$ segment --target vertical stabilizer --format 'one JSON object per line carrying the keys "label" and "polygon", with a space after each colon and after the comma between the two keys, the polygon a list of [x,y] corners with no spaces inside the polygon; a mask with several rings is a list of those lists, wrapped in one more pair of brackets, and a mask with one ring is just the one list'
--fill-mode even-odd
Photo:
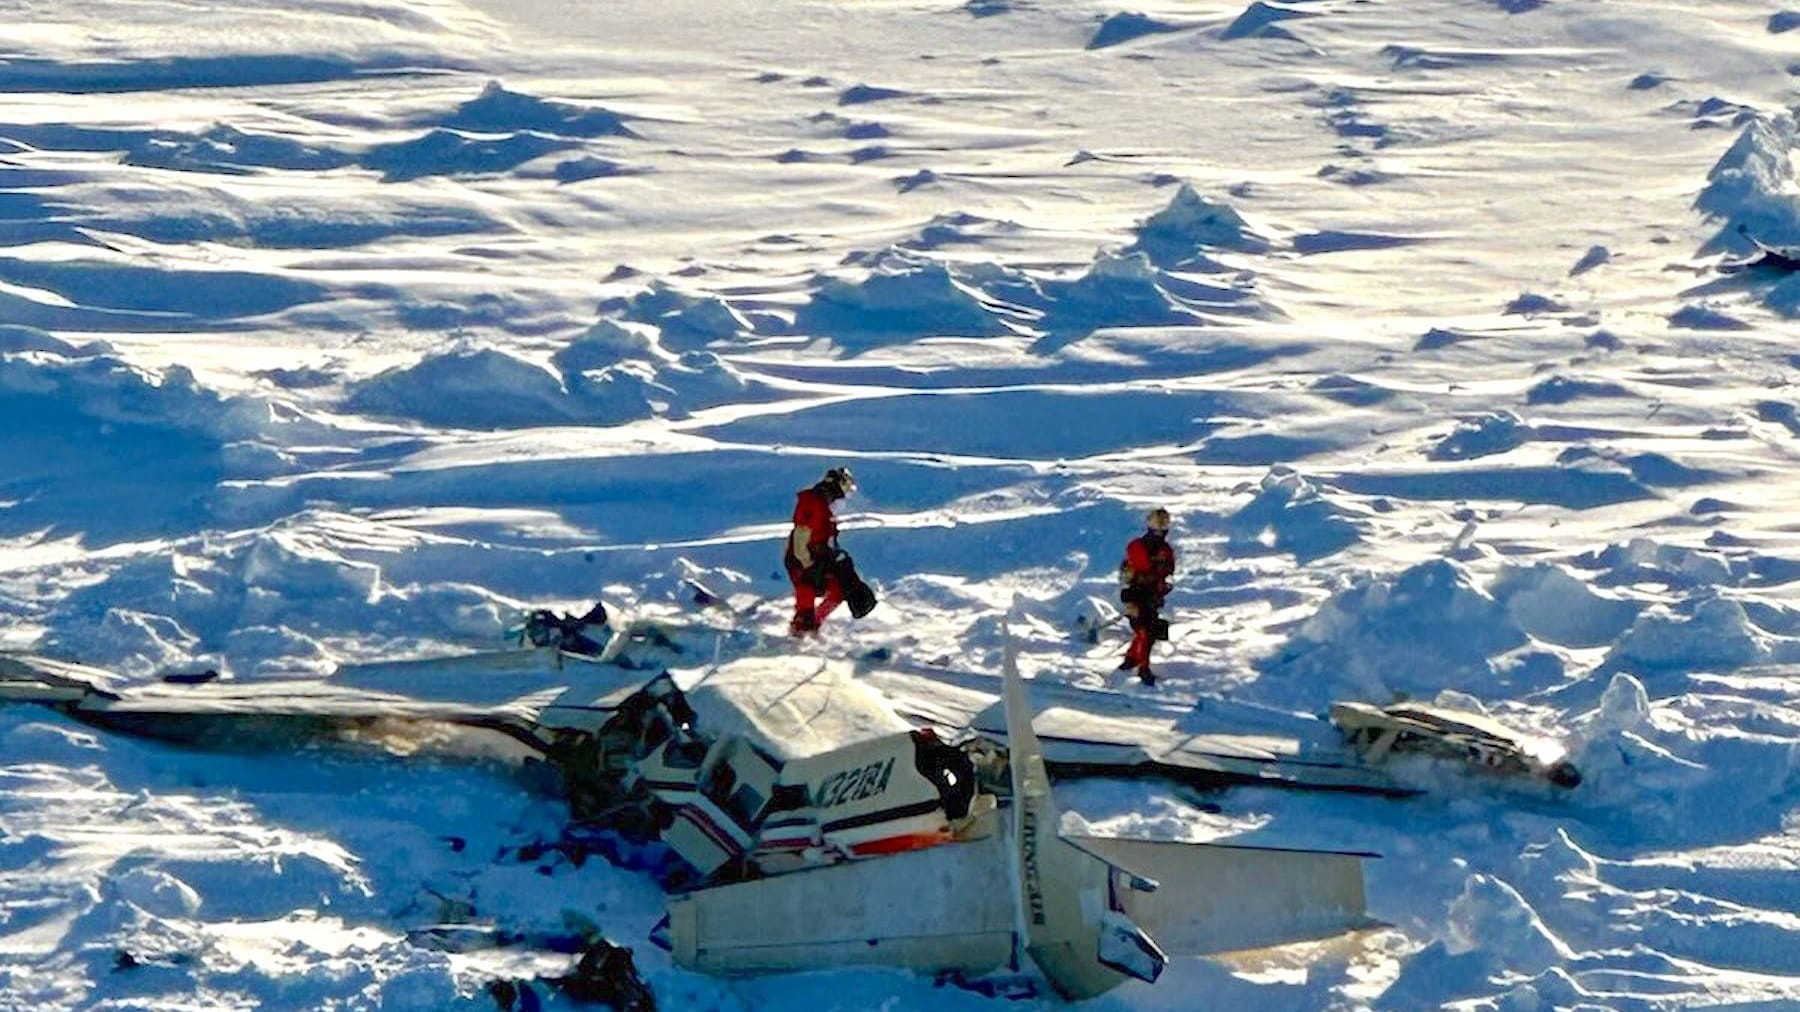
{"label": "vertical stabilizer", "polygon": [[[1057,991],[1072,1001],[1100,994],[1125,981],[1126,973],[1150,981],[1161,971],[1161,953],[1117,910],[1115,871],[1108,863],[1073,846],[1059,836],[1059,820],[1039,742],[1032,726],[1032,711],[1017,667],[1016,648],[1009,633],[1004,651],[1003,686],[1013,798],[1012,824],[1020,929],[1030,955]],[[1135,954],[1129,961],[1116,954],[1129,949]],[[1118,940],[1128,937],[1131,945],[1121,946]]]}

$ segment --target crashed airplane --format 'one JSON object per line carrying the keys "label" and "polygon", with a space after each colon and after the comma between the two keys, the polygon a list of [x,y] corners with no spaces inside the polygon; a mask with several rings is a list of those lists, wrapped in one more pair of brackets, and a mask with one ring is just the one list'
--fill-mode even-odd
{"label": "crashed airplane", "polygon": [[1561,788],[1577,788],[1583,779],[1562,744],[1521,733],[1480,712],[1415,702],[1401,702],[1382,706],[1356,701],[1341,701],[1331,705],[1330,720],[1338,726],[1348,744],[1370,765],[1376,765],[1397,754],[1416,754],[1463,761],[1479,770],[1498,774],[1539,778]]}
{"label": "crashed airplane", "polygon": [[751,974],[853,964],[894,966],[954,978],[1034,967],[1057,993],[1071,1000],[1099,994],[1131,978],[1154,982],[1170,956],[1219,954],[1329,937],[1368,926],[1360,853],[1065,835],[1052,797],[1050,772],[1159,775],[1213,784],[1256,783],[1307,789],[1394,792],[1383,775],[1269,735],[1198,734],[1157,712],[1080,720],[1054,685],[1037,687],[1052,699],[1033,727],[1034,699],[1009,647],[996,700],[991,677],[956,690],[900,670],[856,670],[851,663],[790,656],[748,657],[691,667],[668,663],[695,654],[680,631],[626,626],[596,655],[546,646],[422,660],[344,666],[327,678],[220,680],[197,676],[144,684],[98,669],[31,655],[0,655],[0,698],[43,703],[99,727],[193,742],[346,735],[413,721],[500,733],[560,778],[576,818],[631,836],[661,839],[687,866],[654,938],[682,966],[716,974]]}

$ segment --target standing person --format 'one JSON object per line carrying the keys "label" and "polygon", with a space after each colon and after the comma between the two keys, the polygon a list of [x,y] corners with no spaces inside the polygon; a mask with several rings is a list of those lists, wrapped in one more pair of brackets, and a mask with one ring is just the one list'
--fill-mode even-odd
{"label": "standing person", "polygon": [[1133,632],[1133,638],[1119,670],[1136,669],[1140,680],[1147,685],[1155,685],[1155,676],[1150,665],[1152,647],[1156,641],[1168,639],[1168,623],[1160,617],[1160,611],[1171,586],[1171,580],[1175,570],[1175,552],[1166,538],[1172,522],[1169,512],[1159,507],[1146,514],[1146,532],[1128,543],[1125,558],[1120,568],[1120,597]]}
{"label": "standing person", "polygon": [[787,542],[784,562],[795,592],[795,614],[790,625],[790,635],[801,636],[817,633],[820,623],[843,601],[845,590],[838,572],[837,524],[832,512],[832,504],[850,494],[856,487],[849,468],[835,467],[828,470],[818,483],[798,492],[791,532]]}

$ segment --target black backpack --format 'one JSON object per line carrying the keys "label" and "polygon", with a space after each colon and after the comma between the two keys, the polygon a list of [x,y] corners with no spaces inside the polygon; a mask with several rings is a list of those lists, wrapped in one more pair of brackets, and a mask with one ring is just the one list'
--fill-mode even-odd
{"label": "black backpack", "polygon": [[836,574],[843,591],[844,601],[854,618],[860,619],[868,615],[877,606],[878,598],[874,591],[860,577],[849,554],[840,550],[836,562]]}

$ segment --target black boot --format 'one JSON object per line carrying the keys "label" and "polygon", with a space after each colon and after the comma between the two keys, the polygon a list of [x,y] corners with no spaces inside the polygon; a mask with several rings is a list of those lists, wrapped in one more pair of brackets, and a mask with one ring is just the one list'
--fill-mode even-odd
{"label": "black boot", "polygon": [[1154,686],[1156,683],[1156,677],[1149,665],[1143,665],[1138,667],[1137,671],[1140,681],[1147,686]]}

